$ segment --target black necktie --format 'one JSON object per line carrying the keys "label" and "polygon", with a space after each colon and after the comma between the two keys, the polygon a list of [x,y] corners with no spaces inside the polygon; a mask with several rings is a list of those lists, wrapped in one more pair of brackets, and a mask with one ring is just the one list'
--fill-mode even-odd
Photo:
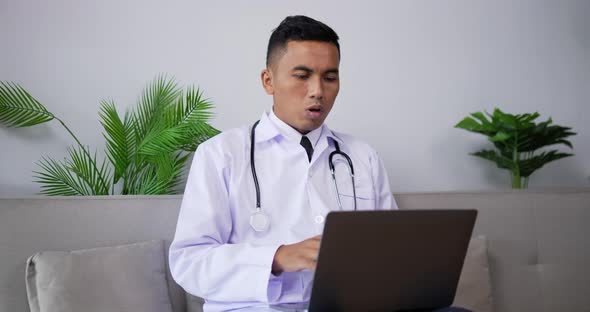
{"label": "black necktie", "polygon": [[302,136],[300,144],[305,148],[308,158],[308,159],[310,162],[313,154],[313,149],[312,145],[310,141],[306,136]]}

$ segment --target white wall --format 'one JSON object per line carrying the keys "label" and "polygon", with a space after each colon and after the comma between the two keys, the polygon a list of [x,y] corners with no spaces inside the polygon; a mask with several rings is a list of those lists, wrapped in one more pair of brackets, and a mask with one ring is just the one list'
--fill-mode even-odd
{"label": "white wall", "polygon": [[[272,103],[260,86],[259,73],[263,67],[267,41],[272,29],[287,15],[305,14],[328,23],[340,34],[342,47],[341,92],[328,123],[334,129],[355,134],[375,147],[385,161],[395,191],[489,190],[509,187],[508,173],[499,170],[491,163],[467,155],[489,144],[481,137],[452,127],[470,112],[492,109],[496,106],[513,113],[539,111],[544,118],[551,116],[556,123],[573,127],[579,134],[572,139],[576,156],[550,164],[531,177],[530,188],[586,187],[590,185],[590,124],[586,121],[590,106],[590,0],[556,0],[352,1],[156,1],[0,0],[0,80],[19,82],[51,111],[65,120],[84,143],[101,150],[104,145],[97,113],[100,99],[113,98],[121,110],[134,104],[144,86],[159,73],[169,73],[183,83],[200,85],[217,106],[214,125],[222,130],[252,122]],[[56,121],[46,125],[22,129],[0,128],[0,195],[24,195],[39,192],[39,186],[32,182],[32,171],[39,169],[34,163],[44,155],[61,160],[72,140]]]}

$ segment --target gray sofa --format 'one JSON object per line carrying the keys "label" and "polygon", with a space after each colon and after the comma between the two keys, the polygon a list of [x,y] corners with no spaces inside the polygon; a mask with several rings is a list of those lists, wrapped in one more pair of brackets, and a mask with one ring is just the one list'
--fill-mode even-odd
{"label": "gray sofa", "polygon": [[[575,312],[590,311],[590,245],[587,238],[590,234],[590,189],[561,191],[527,191],[447,193],[414,193],[394,194],[401,209],[475,208],[480,211],[474,234],[486,236],[492,289],[494,310],[500,312],[566,311]],[[28,257],[42,250],[72,250],[160,239],[170,241],[174,232],[181,196],[113,196],[109,197],[54,197],[8,198],[0,199],[0,312],[28,311],[25,283],[25,263]],[[169,292],[174,312],[187,311],[187,300],[183,291],[168,278]]]}

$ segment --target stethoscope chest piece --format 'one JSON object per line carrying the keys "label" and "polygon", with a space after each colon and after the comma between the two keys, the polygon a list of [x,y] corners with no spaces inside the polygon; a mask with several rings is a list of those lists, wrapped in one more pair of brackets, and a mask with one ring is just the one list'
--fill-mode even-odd
{"label": "stethoscope chest piece", "polygon": [[252,213],[250,217],[250,224],[255,231],[258,232],[264,232],[268,230],[270,226],[270,217],[264,212],[259,208],[257,208],[256,212]]}
{"label": "stethoscope chest piece", "polygon": [[[256,121],[251,128],[250,156],[251,168],[253,178],[256,192],[256,211],[251,214],[250,219],[250,226],[257,232],[263,232],[268,231],[270,224],[270,216],[263,211],[261,207],[260,192],[255,166],[254,158],[255,150],[255,129],[260,121]],[[346,159],[349,169],[349,173],[351,178],[354,198],[354,211],[357,208],[356,191],[354,180],[354,170],[352,161],[348,155],[340,150],[338,143],[334,141],[335,150],[329,155],[328,160],[338,205],[341,211],[343,210],[336,181],[334,161],[333,160],[334,156],[339,155]],[[315,221],[316,223],[321,224],[325,221],[323,216],[316,216]]]}

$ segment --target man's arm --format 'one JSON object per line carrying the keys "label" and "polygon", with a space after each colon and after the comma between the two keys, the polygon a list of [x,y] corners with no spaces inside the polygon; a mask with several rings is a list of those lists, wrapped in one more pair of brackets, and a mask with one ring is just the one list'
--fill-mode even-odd
{"label": "man's arm", "polygon": [[[280,295],[280,281],[271,278],[271,265],[278,245],[257,246],[249,243],[237,244],[227,244],[233,225],[229,207],[229,197],[226,183],[229,173],[224,167],[223,154],[214,150],[215,146],[207,146],[201,145],[196,152],[187,182],[178,220],[175,236],[170,248],[169,259],[170,267],[173,279],[189,293],[215,301],[255,301],[266,302]],[[279,293],[268,293],[269,289],[274,291]]]}

